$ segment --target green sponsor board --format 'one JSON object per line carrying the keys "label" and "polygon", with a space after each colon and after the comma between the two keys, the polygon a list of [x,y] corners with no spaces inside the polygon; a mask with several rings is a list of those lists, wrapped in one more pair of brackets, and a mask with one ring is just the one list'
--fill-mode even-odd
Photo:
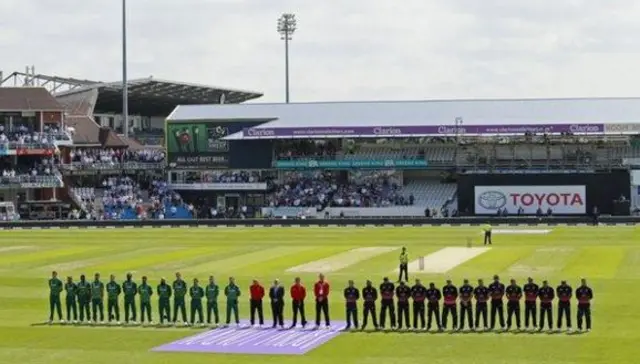
{"label": "green sponsor board", "polygon": [[166,132],[167,155],[170,167],[177,168],[191,168],[196,167],[215,168],[225,168],[229,166],[229,142],[221,139],[229,135],[229,127],[223,123],[208,122],[192,123],[181,123],[167,123]]}
{"label": "green sponsor board", "polygon": [[329,169],[346,169],[351,168],[358,169],[364,169],[399,168],[404,169],[425,168],[429,165],[426,160],[377,160],[372,160],[279,160],[275,162],[275,167],[282,169],[316,169],[320,168]]}

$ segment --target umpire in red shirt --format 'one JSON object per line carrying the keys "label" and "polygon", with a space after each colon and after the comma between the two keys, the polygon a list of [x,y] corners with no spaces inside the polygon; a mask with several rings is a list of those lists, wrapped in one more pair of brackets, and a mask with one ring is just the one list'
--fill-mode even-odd
{"label": "umpire in red shirt", "polygon": [[299,313],[300,316],[303,329],[307,323],[305,315],[304,304],[304,300],[306,297],[306,288],[302,285],[299,277],[296,277],[293,284],[290,289],[290,293],[292,300],[293,318],[291,328],[295,328],[297,324],[297,319]]}
{"label": "umpire in red shirt", "polygon": [[260,326],[264,325],[263,307],[262,303],[265,293],[264,287],[261,286],[257,280],[253,280],[253,282],[250,288],[250,321],[252,326],[256,325],[255,324],[255,314],[257,311]]}
{"label": "umpire in red shirt", "polygon": [[330,326],[329,309],[328,302],[328,298],[330,287],[323,274],[319,274],[319,279],[314,286],[314,293],[316,300],[316,328],[320,327],[321,319],[321,314],[324,314],[325,324],[328,329]]}

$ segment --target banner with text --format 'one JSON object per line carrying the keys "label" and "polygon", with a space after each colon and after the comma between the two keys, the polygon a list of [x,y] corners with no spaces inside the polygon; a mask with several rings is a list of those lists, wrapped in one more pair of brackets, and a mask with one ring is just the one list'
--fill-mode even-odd
{"label": "banner with text", "polygon": [[243,137],[251,139],[286,137],[395,137],[418,135],[448,136],[459,135],[509,135],[529,133],[557,133],[592,134],[603,133],[605,128],[604,124],[532,124],[528,125],[466,125],[462,126],[446,125],[385,126],[351,127],[314,127],[310,128],[300,127],[270,128],[243,128]]}
{"label": "banner with text", "polygon": [[640,134],[640,123],[626,123],[622,124],[618,123],[616,124],[605,124],[605,134]]}
{"label": "banner with text", "polygon": [[475,186],[475,214],[497,214],[498,210],[502,210],[506,208],[508,213],[512,215],[516,214],[520,206],[524,210],[524,214],[536,214],[539,207],[545,214],[550,207],[554,214],[566,215],[569,214],[586,214],[586,187],[583,185],[565,185],[563,186]]}
{"label": "banner with text", "polygon": [[176,184],[169,184],[169,187],[175,190],[204,190],[227,191],[263,191],[267,189],[267,183],[193,183],[189,184],[183,183],[178,183]]}
{"label": "banner with text", "polygon": [[275,162],[275,168],[286,169],[351,169],[349,168],[372,169],[399,168],[403,169],[422,168],[426,168],[429,164],[424,160],[279,160]]}

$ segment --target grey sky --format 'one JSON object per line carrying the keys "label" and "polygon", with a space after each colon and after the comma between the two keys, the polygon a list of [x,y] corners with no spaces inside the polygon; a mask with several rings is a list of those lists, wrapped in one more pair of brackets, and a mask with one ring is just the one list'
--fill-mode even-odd
{"label": "grey sky", "polygon": [[[264,101],[282,101],[284,93],[284,46],[276,31],[276,20],[281,12],[296,12],[300,27],[291,45],[291,101],[424,99],[433,98],[616,96],[637,96],[640,83],[640,1],[634,0],[386,0],[129,0],[129,71],[132,78],[145,76],[261,91],[265,93]],[[113,81],[120,79],[120,0],[0,0],[0,68],[6,73],[34,63],[37,72],[64,76]]]}

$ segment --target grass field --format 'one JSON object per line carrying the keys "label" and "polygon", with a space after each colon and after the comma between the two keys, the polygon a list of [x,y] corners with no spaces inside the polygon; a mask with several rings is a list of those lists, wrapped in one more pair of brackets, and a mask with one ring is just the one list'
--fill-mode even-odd
{"label": "grass field", "polygon": [[[32,326],[48,318],[48,280],[51,270],[59,270],[60,276],[101,273],[105,280],[113,272],[120,282],[129,270],[138,278],[148,275],[153,288],[163,276],[172,281],[175,271],[181,271],[188,282],[195,276],[204,281],[212,273],[222,285],[230,275],[235,275],[244,295],[240,308],[241,316],[248,316],[248,286],[255,277],[268,286],[272,279],[279,278],[288,286],[295,276],[301,276],[309,289],[318,272],[301,272],[309,262],[322,261],[309,269],[324,269],[332,287],[331,310],[334,320],[345,317],[341,293],[348,279],[354,279],[360,288],[368,277],[378,284],[383,276],[393,276],[399,251],[382,248],[377,255],[366,249],[344,254],[356,248],[406,246],[412,258],[428,255],[446,247],[466,247],[469,237],[478,248],[481,243],[478,228],[457,227],[429,228],[277,228],[64,230],[0,231],[0,363],[139,363],[255,363],[264,362],[321,364],[398,362],[407,363],[581,363],[638,363],[640,359],[640,292],[640,227],[552,227],[547,235],[495,234],[493,248],[443,273],[414,274],[427,283],[433,280],[440,287],[449,276],[459,285],[463,278],[490,280],[492,274],[499,274],[505,283],[512,276],[522,284],[528,275],[539,280],[548,279],[554,287],[564,278],[576,288],[581,277],[586,277],[594,290],[593,331],[584,335],[508,333],[443,334],[380,332],[346,333],[303,356],[269,356],[218,354],[163,353],[149,351],[154,347],[197,333],[196,329],[176,328]],[[289,318],[291,306],[287,305],[284,318]],[[575,328],[575,302],[572,313]]]}

